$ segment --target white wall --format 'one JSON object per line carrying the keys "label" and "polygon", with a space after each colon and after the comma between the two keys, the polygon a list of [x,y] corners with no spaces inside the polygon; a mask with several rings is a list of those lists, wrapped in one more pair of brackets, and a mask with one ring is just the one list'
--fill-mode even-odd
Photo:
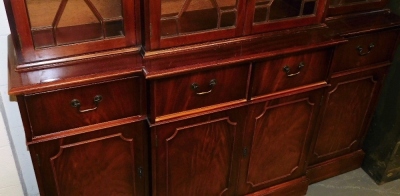
{"label": "white wall", "polygon": [[1,0],[0,5],[0,196],[13,196],[28,195],[30,196],[39,195],[36,181],[30,156],[25,143],[25,137],[19,110],[15,98],[8,96],[8,82],[7,59],[7,37],[10,33],[9,27],[3,2]]}
{"label": "white wall", "polygon": [[19,195],[23,195],[22,187],[20,181],[11,148],[8,138],[5,125],[3,119],[2,112],[0,112],[0,154],[1,158],[0,165],[1,170],[0,171],[0,196]]}

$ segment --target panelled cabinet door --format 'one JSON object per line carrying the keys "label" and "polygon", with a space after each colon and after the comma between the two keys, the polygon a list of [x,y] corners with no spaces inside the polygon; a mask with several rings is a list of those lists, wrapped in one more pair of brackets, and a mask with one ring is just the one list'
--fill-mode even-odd
{"label": "panelled cabinet door", "polygon": [[246,25],[245,30],[246,34],[251,34],[275,30],[279,30],[289,28],[321,23],[325,9],[326,1],[328,0],[248,0],[247,8],[246,13]]}
{"label": "panelled cabinet door", "polygon": [[50,196],[59,195],[68,195],[72,196],[83,195],[136,195],[141,196],[146,194],[146,172],[145,143],[146,139],[144,135],[145,127],[145,121],[139,122],[101,130],[35,144],[29,145],[41,195],[46,195]]}
{"label": "panelled cabinet door", "polygon": [[12,8],[12,14],[15,19],[19,42],[22,53],[22,62],[30,62],[56,58],[110,49],[126,47],[136,45],[139,40],[137,39],[140,31],[138,14],[140,6],[138,0],[14,0],[5,0],[5,5]]}
{"label": "panelled cabinet door", "polygon": [[304,176],[306,171],[306,163],[310,140],[314,127],[322,94],[321,90],[313,91],[271,100],[251,105],[249,108],[246,123],[248,126],[244,134],[244,155],[241,162],[238,190],[239,195],[250,193],[284,182]]}
{"label": "panelled cabinet door", "polygon": [[384,74],[387,68],[383,68],[345,75],[344,76],[332,77],[331,86],[325,96],[324,104],[324,108],[321,108],[320,123],[319,131],[316,135],[316,143],[310,158],[310,164],[316,164],[360,149],[360,146],[370,120],[375,103],[384,78]]}
{"label": "panelled cabinet door", "polygon": [[146,14],[147,35],[150,39],[150,43],[147,47],[148,50],[153,50],[155,49],[203,42],[226,38],[231,38],[242,34],[243,24],[245,16],[244,14],[245,0],[146,0],[145,3],[149,7]]}
{"label": "panelled cabinet door", "polygon": [[167,196],[179,196],[177,195],[194,196],[227,195],[234,195],[236,181],[238,162],[239,138],[242,133],[243,121],[245,114],[245,108],[241,108],[221,112],[153,127],[151,131],[152,143],[152,168],[153,182],[152,191],[153,195]]}

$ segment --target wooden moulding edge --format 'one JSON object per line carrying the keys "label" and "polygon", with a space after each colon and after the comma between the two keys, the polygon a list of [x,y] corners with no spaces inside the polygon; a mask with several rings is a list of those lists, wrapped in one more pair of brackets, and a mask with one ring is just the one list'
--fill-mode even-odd
{"label": "wooden moulding edge", "polygon": [[378,69],[383,67],[387,67],[391,66],[391,62],[389,61],[384,61],[386,62],[382,62],[370,65],[367,65],[359,67],[353,69],[336,72],[333,73],[331,77],[332,78],[337,78],[349,75],[363,72],[371,70]]}
{"label": "wooden moulding edge", "polygon": [[251,102],[254,103],[260,102],[273,99],[284,97],[296,94],[310,91],[322,88],[330,85],[325,81],[321,81],[321,82],[314,83],[306,85],[303,85],[299,87],[280,91],[271,93],[264,95],[256,96],[251,98]]}
{"label": "wooden moulding edge", "polygon": [[365,154],[361,149],[354,152],[320,163],[310,166],[307,170],[307,175],[306,173],[307,179],[308,179],[310,184],[318,182],[338,175],[354,170],[361,167],[362,162],[365,155]]}
{"label": "wooden moulding edge", "polygon": [[91,132],[100,130],[114,127],[124,125],[141,121],[144,121],[147,117],[148,116],[144,116],[138,115],[140,116],[134,116],[121,119],[114,120],[96,124],[71,129],[43,135],[33,137],[32,141],[27,143],[28,146],[34,144],[53,140],[72,136]]}
{"label": "wooden moulding edge", "polygon": [[209,62],[205,62],[201,64],[197,64],[185,66],[184,68],[180,67],[173,68],[169,69],[155,71],[149,70],[144,67],[144,73],[146,79],[156,79],[174,76],[180,74],[209,69],[227,66],[235,64],[236,65],[244,63],[249,63],[256,60],[273,58],[286,55],[291,54],[308,51],[331,47],[348,42],[348,40],[343,38],[339,38],[337,39],[319,43],[318,44],[302,46],[279,50],[269,51],[253,54],[245,55],[238,57],[229,58],[221,60],[217,60]]}
{"label": "wooden moulding edge", "polygon": [[98,75],[94,74],[66,79],[62,80],[58,80],[53,82],[34,84],[17,87],[13,87],[9,88],[9,94],[11,95],[32,94],[40,92],[55,90],[65,88],[78,86],[85,85],[89,85],[93,83],[100,82],[106,82],[112,80],[128,77],[134,74],[141,73],[143,70],[127,70],[125,71],[115,71],[111,73],[98,74]]}
{"label": "wooden moulding edge", "polygon": [[87,61],[96,58],[110,56],[120,55],[128,53],[135,53],[139,54],[142,47],[138,46],[136,47],[131,47],[119,49],[111,50],[107,50],[99,52],[91,53],[80,55],[78,55],[62,58],[50,60],[46,60],[35,62],[18,65],[16,65],[16,71],[18,72],[22,72],[41,69],[52,67],[56,67],[63,66],[81,61]]}
{"label": "wooden moulding edge", "polygon": [[259,196],[278,195],[305,195],[307,191],[308,187],[308,182],[305,176],[302,176],[302,177],[283,183],[264,189],[250,194],[245,195],[248,196]]}
{"label": "wooden moulding edge", "polygon": [[195,117],[206,115],[208,114],[235,108],[240,107],[246,105],[246,99],[239,99],[241,100],[237,100],[218,104],[194,109],[165,115],[156,117],[150,120],[149,119],[149,123],[150,127],[157,126],[159,125],[168,123],[182,120]]}

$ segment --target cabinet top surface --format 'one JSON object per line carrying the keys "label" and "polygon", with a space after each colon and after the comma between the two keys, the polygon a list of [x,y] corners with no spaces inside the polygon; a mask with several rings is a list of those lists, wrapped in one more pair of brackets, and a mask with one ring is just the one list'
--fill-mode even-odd
{"label": "cabinet top surface", "polygon": [[[72,61],[65,61],[61,59],[57,61],[44,61],[38,66],[28,67],[23,70],[17,70],[13,67],[17,64],[13,45],[9,39],[9,74],[10,78],[9,93],[14,95],[38,92],[103,80],[107,78],[120,77],[141,72],[149,79],[169,76],[185,72],[191,72],[209,68],[247,62],[295,53],[302,51],[328,47],[345,42],[347,36],[354,36],[359,34],[400,27],[400,17],[385,11],[354,15],[328,18],[325,25],[318,25],[273,32],[250,36],[188,46],[162,50],[138,53],[138,50],[123,50],[89,56],[80,59],[76,58]],[[365,22],[367,18],[369,22]]]}

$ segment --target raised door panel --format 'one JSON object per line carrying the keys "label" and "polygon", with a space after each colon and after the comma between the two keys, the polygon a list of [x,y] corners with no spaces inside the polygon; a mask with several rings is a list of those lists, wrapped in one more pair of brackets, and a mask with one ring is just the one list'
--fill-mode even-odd
{"label": "raised door panel", "polygon": [[267,188],[271,186],[297,178],[305,175],[306,161],[311,137],[321,96],[321,90],[309,92],[259,103],[249,106],[248,117],[247,123],[248,127],[244,135],[245,147],[244,151],[248,151],[248,156],[243,158],[239,182],[239,194],[245,194]]}
{"label": "raised door panel", "polygon": [[241,132],[242,123],[240,118],[234,117],[244,113],[242,108],[238,110],[226,111],[169,124],[157,126],[152,128],[153,186],[153,195],[168,195],[172,196],[179,195],[194,195],[198,196],[202,195],[206,196],[211,195],[233,195],[235,188],[237,165],[237,154],[238,136]]}
{"label": "raised door panel", "polygon": [[319,131],[317,135],[315,146],[312,153],[310,163],[314,164],[355,151],[359,149],[372,113],[376,100],[384,75],[386,68],[379,68],[381,69],[357,73],[339,77],[334,77],[331,82],[332,84],[326,95],[321,115]]}
{"label": "raised door panel", "polygon": [[144,135],[145,127],[145,122],[139,122],[120,126],[69,137],[31,145],[29,146],[35,167],[41,195],[141,195],[145,195],[145,186],[146,182],[145,169],[145,143],[146,139]]}

